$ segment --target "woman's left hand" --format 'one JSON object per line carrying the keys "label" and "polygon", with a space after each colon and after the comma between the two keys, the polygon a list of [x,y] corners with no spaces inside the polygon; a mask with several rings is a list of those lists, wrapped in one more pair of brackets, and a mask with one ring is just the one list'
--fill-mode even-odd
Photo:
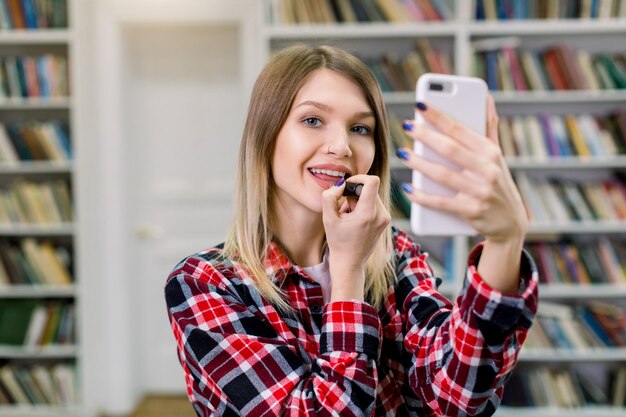
{"label": "woman's left hand", "polygon": [[413,128],[406,133],[414,140],[421,142],[449,160],[460,166],[461,170],[457,171],[414,154],[410,149],[402,148],[399,154],[403,151],[408,158],[404,161],[407,166],[457,192],[454,196],[447,197],[428,194],[420,190],[415,190],[407,195],[411,201],[426,207],[451,213],[464,219],[489,241],[497,243],[523,239],[528,227],[528,219],[523,202],[506,164],[499,144],[498,133],[498,117],[492,97],[489,95],[487,114],[487,137],[482,136],[426,103],[427,109],[421,111],[423,116],[435,129],[413,123]]}

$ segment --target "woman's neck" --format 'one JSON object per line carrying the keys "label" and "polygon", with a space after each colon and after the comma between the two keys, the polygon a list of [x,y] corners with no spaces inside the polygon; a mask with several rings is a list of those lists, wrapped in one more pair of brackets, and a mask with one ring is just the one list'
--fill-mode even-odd
{"label": "woman's neck", "polygon": [[322,251],[325,241],[325,234],[321,215],[311,215],[311,213],[291,213],[277,213],[271,223],[271,227],[275,240],[277,240],[286,252],[290,259],[298,265],[304,267],[319,264],[322,260]]}

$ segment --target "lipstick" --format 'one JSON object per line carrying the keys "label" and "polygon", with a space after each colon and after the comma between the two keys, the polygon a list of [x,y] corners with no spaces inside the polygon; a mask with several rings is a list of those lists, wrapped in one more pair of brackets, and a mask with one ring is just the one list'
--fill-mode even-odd
{"label": "lipstick", "polygon": [[360,183],[346,182],[345,187],[343,192],[343,196],[353,196],[359,199],[363,186],[364,185]]}

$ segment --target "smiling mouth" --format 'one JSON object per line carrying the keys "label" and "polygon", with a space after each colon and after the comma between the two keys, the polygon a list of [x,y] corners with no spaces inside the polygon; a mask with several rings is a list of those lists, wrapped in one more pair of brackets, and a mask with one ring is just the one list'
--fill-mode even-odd
{"label": "smiling mouth", "polygon": [[333,185],[341,179],[347,176],[346,172],[323,169],[310,168],[309,170],[315,178],[325,181],[331,182]]}

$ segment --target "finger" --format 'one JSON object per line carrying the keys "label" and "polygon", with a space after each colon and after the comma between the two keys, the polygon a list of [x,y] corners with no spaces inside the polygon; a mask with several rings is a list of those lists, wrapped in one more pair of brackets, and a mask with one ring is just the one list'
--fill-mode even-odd
{"label": "finger", "polygon": [[463,145],[475,151],[479,152],[484,148],[485,142],[484,137],[466,126],[454,118],[444,113],[433,106],[419,102],[418,108],[422,117],[434,127],[444,134],[452,138]]}
{"label": "finger", "polygon": [[498,132],[499,116],[498,116],[494,100],[490,93],[487,100],[487,121],[486,130],[488,138],[499,146],[500,146]]}
{"label": "finger", "polygon": [[340,206],[340,200],[342,197],[344,186],[343,182],[340,186],[335,185],[327,189],[322,192],[322,212],[323,218],[333,219],[334,218],[338,218]]}
{"label": "finger", "polygon": [[359,199],[358,198],[359,203],[356,207],[364,206],[364,204],[359,204],[362,202],[372,202],[369,205],[373,206],[375,201],[378,199],[378,193],[380,182],[379,177],[371,175],[362,174],[358,174],[348,178],[346,181],[354,183],[359,183],[363,185]]}
{"label": "finger", "polygon": [[460,204],[460,200],[457,196],[451,197],[435,195],[424,192],[418,189],[414,189],[409,183],[403,184],[403,189],[409,200],[424,207],[430,208],[439,211],[443,211],[463,218],[467,218],[468,204]]}
{"label": "finger", "polygon": [[[476,174],[471,171],[457,171],[439,163],[433,162],[409,151],[403,149],[409,158],[404,162],[410,167],[438,183],[458,192],[462,192],[478,198],[486,198],[489,187],[486,186],[483,175]],[[485,171],[485,167],[480,169]]]}
{"label": "finger", "polygon": [[408,134],[415,140],[420,142],[427,146],[445,159],[469,170],[480,171],[486,164],[488,159],[497,158],[500,153],[499,149],[490,150],[487,141],[483,138],[480,152],[470,149],[462,145],[459,141],[455,140],[447,135],[423,125],[406,126],[413,129]]}
{"label": "finger", "polygon": [[345,213],[349,213],[351,210],[352,205],[347,198],[344,197],[340,199],[338,203],[339,207],[338,212],[341,214]]}

